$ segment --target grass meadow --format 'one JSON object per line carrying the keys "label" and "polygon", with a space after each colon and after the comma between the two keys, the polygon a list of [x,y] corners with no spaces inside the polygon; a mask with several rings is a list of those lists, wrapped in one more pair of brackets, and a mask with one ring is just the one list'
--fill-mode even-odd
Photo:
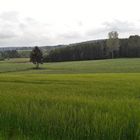
{"label": "grass meadow", "polygon": [[33,69],[33,65],[27,61],[29,59],[16,59],[12,60],[8,60],[0,62],[0,140],[140,140],[140,59],[120,59],[108,60],[86,61],[51,63],[43,64],[39,70]]}

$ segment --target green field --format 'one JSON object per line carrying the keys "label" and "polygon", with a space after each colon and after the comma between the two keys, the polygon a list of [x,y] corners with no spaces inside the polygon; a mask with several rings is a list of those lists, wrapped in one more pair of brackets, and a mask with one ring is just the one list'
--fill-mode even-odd
{"label": "green field", "polygon": [[72,62],[50,63],[43,64],[39,70],[33,69],[33,65],[27,61],[29,59],[16,59],[12,60],[0,61],[0,140],[140,140],[140,59],[122,59],[106,60],[86,61]]}

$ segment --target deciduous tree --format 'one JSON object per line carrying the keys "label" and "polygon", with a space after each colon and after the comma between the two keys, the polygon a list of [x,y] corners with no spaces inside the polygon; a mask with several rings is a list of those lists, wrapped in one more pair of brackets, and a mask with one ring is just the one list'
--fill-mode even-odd
{"label": "deciduous tree", "polygon": [[118,33],[115,31],[110,32],[108,33],[108,37],[107,42],[108,52],[111,53],[111,58],[114,58],[114,53],[118,51],[119,51],[119,46],[120,48],[119,42]]}
{"label": "deciduous tree", "polygon": [[40,68],[38,67],[40,66],[38,65],[43,63],[43,56],[42,52],[39,48],[39,47],[36,46],[36,48],[35,46],[30,55],[30,61],[34,64],[36,65],[36,69]]}

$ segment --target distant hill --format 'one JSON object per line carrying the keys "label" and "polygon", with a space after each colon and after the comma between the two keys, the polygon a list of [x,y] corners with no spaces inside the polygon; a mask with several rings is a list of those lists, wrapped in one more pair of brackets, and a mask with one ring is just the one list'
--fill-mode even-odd
{"label": "distant hill", "polygon": [[[44,61],[65,61],[86,60],[101,59],[110,58],[110,55],[107,49],[106,44],[106,39],[102,39],[98,40],[92,40],[75,43],[73,43],[65,45],[44,46],[39,46],[43,52],[44,57]],[[129,43],[128,39],[120,39],[120,50],[119,52],[115,52],[115,57],[139,57],[140,55],[136,54],[135,51],[138,53],[139,53],[139,48],[134,50],[134,48],[127,44]],[[1,56],[5,56],[4,54],[5,52],[7,57],[7,53],[6,51],[17,51],[17,52],[21,58],[28,58],[30,55],[30,53],[34,46],[25,46],[21,47],[4,47],[0,48],[0,58],[4,58]],[[138,39],[139,41],[139,37],[135,36],[132,38],[136,38],[134,41]],[[136,47],[135,48],[138,46],[136,44]],[[10,52],[8,52],[9,55]],[[133,42],[132,40],[131,42]],[[137,43],[133,43],[135,44]]]}
{"label": "distant hill", "polygon": [[31,50],[33,48],[31,47],[2,47],[1,46],[0,51],[2,51],[15,50]]}
{"label": "distant hill", "polygon": [[[49,51],[57,48],[61,48],[69,46],[72,46],[78,44],[84,44],[91,43],[100,42],[106,39],[101,39],[103,40],[93,40],[81,42],[68,44],[64,45],[60,45],[48,46],[39,46],[42,50],[47,51]],[[14,50],[18,50],[16,51],[21,50],[19,51],[24,50],[22,51],[29,50],[33,50],[31,49],[35,46],[30,46],[16,47],[12,46],[14,47],[0,47],[0,51]]]}

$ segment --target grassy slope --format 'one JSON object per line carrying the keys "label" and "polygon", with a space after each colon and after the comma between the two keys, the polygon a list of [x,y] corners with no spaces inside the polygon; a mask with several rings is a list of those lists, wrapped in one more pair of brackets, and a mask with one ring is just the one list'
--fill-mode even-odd
{"label": "grassy slope", "polygon": [[[37,71],[31,69],[34,67],[33,64],[29,63],[28,60],[29,59],[16,59],[8,61],[0,62],[0,72],[10,72],[14,71],[17,73],[18,71],[24,73],[46,73],[44,74],[52,73],[57,74],[57,73],[61,74],[66,73],[66,74],[75,73],[139,73],[140,71],[140,59],[136,58],[134,59],[124,59],[106,60],[102,60],[80,61],[70,62],[52,63],[45,63],[42,65],[41,66],[42,69]],[[28,63],[25,63],[26,62]]]}
{"label": "grassy slope", "polygon": [[[29,69],[33,66],[28,63],[20,63],[17,61],[0,62],[0,66],[4,71],[8,71],[5,74],[1,73],[0,76],[0,130],[2,135],[2,139],[18,139],[55,140],[109,140],[136,140],[140,139],[140,72],[139,59],[118,59],[114,60],[87,61],[79,62],[51,63],[41,66],[45,68],[38,71]],[[18,72],[8,72],[10,70],[13,71],[17,70]],[[68,73],[74,73],[72,74],[66,74]],[[54,74],[47,74],[52,73]]]}

